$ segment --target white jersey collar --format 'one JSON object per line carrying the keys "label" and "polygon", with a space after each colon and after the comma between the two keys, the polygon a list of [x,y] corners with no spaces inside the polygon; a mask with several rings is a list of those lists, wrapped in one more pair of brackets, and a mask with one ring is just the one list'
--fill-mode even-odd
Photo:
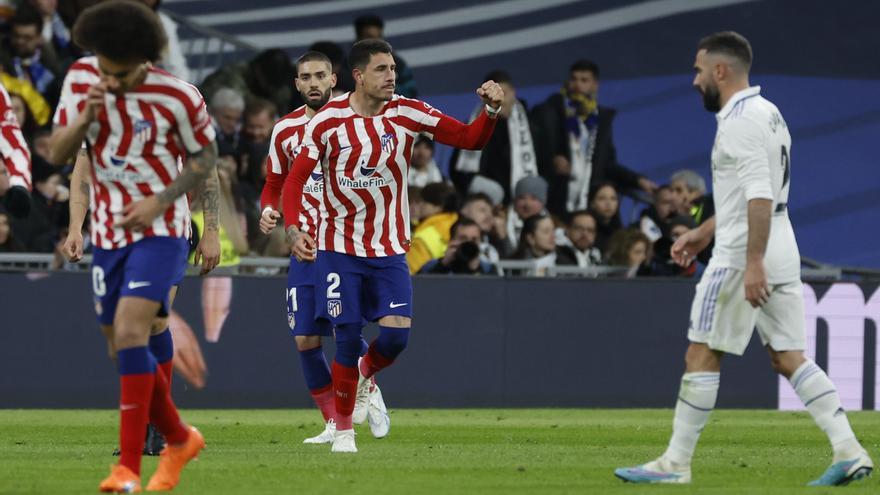
{"label": "white jersey collar", "polygon": [[739,91],[732,96],[721,110],[716,115],[716,119],[721,120],[729,115],[738,103],[746,99],[760,94],[761,88],[760,86],[752,86]]}

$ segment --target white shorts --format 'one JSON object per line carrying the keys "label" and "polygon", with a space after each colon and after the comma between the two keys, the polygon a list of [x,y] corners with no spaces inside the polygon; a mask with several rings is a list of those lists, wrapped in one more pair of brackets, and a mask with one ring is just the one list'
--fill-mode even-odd
{"label": "white shorts", "polygon": [[711,349],[741,356],[749,343],[753,330],[756,326],[763,345],[768,345],[777,351],[805,350],[803,289],[800,281],[770,286],[770,298],[766,305],[754,309],[745,298],[743,271],[726,267],[713,267],[710,263],[697,286],[690,317],[688,339],[692,342],[707,344]]}

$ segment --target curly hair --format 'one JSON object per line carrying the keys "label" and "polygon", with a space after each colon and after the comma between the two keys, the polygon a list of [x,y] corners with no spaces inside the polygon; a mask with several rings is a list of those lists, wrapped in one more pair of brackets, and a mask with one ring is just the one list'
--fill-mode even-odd
{"label": "curly hair", "polygon": [[83,11],[73,27],[73,40],[81,48],[103,56],[115,62],[124,63],[142,62],[146,61],[155,62],[160,59],[167,43],[167,37],[156,13],[142,3],[130,0],[113,0],[97,4]]}

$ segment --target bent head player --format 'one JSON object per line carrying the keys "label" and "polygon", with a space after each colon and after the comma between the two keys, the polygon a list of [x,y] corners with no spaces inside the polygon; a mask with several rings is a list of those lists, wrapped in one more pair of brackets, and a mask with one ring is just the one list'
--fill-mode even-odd
{"label": "bent head player", "polygon": [[616,470],[614,474],[628,482],[688,483],[691,479],[690,463],[700,434],[714,408],[720,382],[721,357],[725,354],[742,355],[755,328],[767,350],[774,370],[786,377],[819,427],[827,434],[833,450],[832,465],[810,485],[842,485],[871,473],[872,461],[857,440],[851,428],[834,385],[823,370],[804,356],[805,342],[800,257],[787,210],[791,172],[791,136],[778,108],[761,96],[761,88],[748,83],[753,54],[748,40],[735,32],[719,32],[700,40],[697,49],[693,86],[701,93],[705,109],[716,114],[717,130],[712,154],[712,177],[716,215],[698,228],[683,234],[672,247],[672,258],[685,266],[715,238],[715,245],[708,265],[696,289],[688,331],[689,347],[685,356],[686,370],[681,381],[671,440],[664,455],[644,465]]}
{"label": "bent head player", "polygon": [[[185,261],[190,227],[186,193],[215,175],[216,153],[214,134],[202,97],[194,87],[153,66],[167,43],[156,14],[139,2],[109,1],[85,10],[72,30],[76,44],[97,55],[75,61],[65,78],[51,143],[52,155],[66,160],[86,141],[92,165],[92,240],[95,247],[92,272],[93,290],[100,323],[113,335],[120,375],[120,462],[100,485],[102,491],[116,492],[140,490],[140,459],[147,420],[157,425],[169,444],[147,490],[169,490],[177,484],[181,469],[205,446],[201,434],[181,421],[171,398],[167,379],[147,345],[153,320],[160,309],[167,308],[169,291]],[[217,187],[204,187],[203,196],[208,203],[217,201]]]}

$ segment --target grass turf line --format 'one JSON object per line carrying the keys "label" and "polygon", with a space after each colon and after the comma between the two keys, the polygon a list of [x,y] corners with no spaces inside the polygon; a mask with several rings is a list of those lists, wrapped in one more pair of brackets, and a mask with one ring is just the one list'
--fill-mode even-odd
{"label": "grass turf line", "polygon": [[[699,444],[693,467],[694,482],[689,486],[636,486],[622,483],[611,474],[615,467],[638,464],[654,458],[664,450],[671,428],[672,410],[481,409],[477,410],[393,410],[391,434],[385,439],[373,440],[366,425],[357,427],[358,455],[329,454],[329,446],[302,445],[301,440],[322,430],[319,412],[308,410],[184,410],[183,417],[201,429],[209,444],[200,461],[187,467],[175,494],[306,493],[310,494],[525,493],[598,493],[607,494],[674,493],[678,494],[839,493],[831,489],[807,489],[803,484],[821,474],[832,458],[826,439],[806,413],[769,411],[715,410]],[[117,412],[108,410],[0,410],[0,493],[93,493],[115,459],[109,455],[117,443]],[[880,416],[875,412],[853,412],[848,414],[861,441],[876,460],[880,455]],[[878,493],[880,483],[876,477],[847,487],[846,493]],[[157,458],[144,458],[143,484],[155,470]]]}

